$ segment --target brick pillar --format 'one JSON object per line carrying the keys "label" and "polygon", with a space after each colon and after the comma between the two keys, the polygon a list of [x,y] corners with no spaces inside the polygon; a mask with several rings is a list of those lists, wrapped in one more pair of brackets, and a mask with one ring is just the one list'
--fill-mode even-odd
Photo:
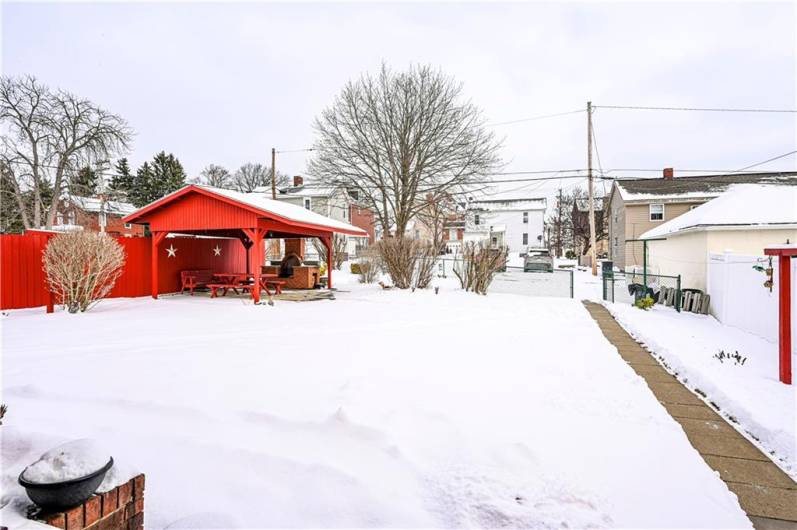
{"label": "brick pillar", "polygon": [[95,494],[82,504],[62,512],[35,512],[28,516],[33,519],[63,530],[143,530],[144,516],[144,496],[145,476],[142,474],[119,486],[107,492]]}

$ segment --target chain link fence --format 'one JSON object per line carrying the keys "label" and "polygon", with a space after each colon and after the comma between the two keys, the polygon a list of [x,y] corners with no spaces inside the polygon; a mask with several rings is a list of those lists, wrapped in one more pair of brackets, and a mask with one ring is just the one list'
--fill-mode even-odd
{"label": "chain link fence", "polygon": [[[574,298],[574,273],[572,269],[555,269],[551,272],[524,272],[524,267],[517,267],[507,266],[505,271],[497,274],[491,284],[488,292],[515,294],[529,296]],[[442,277],[455,277],[454,266],[459,260],[452,258],[442,258],[437,264],[437,276]]]}
{"label": "chain link fence", "polygon": [[648,295],[657,303],[673,307],[680,313],[682,301],[681,276],[674,276],[658,275],[640,272],[626,272],[604,271],[602,278],[602,298],[606,301],[632,304],[638,299]]}

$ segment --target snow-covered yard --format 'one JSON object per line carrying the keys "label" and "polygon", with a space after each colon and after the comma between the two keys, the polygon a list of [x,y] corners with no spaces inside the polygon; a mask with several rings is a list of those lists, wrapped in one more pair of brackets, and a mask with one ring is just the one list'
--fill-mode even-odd
{"label": "snow-covered yard", "polygon": [[[740,429],[767,452],[772,453],[773,460],[793,477],[797,478],[797,459],[795,455],[797,394],[794,387],[780,383],[778,379],[778,348],[777,344],[742,330],[721,324],[714,317],[684,312],[678,313],[671,308],[658,305],[646,312],[625,304],[615,303],[605,305],[625,328],[663,360],[667,367],[691,388],[698,389],[706,396],[706,400],[719,406],[722,414],[737,421]],[[728,358],[722,361],[715,357],[721,351],[746,358],[743,365]],[[792,366],[797,365],[797,356],[792,356]]]}
{"label": "snow-covered yard", "polygon": [[2,319],[3,400],[10,406],[2,430],[2,513],[20,511],[24,494],[15,482],[20,470],[44,451],[68,439],[89,437],[110,449],[117,463],[147,473],[146,525],[151,528],[212,527],[750,527],[735,497],[692,447],[681,429],[604,337],[578,300],[530,297],[497,293],[486,297],[460,292],[445,284],[440,291],[399,292],[341,282],[347,275],[338,273],[338,300],[256,306],[242,300],[176,297],[108,300],[84,315],[46,315],[40,310],[13,311]]}

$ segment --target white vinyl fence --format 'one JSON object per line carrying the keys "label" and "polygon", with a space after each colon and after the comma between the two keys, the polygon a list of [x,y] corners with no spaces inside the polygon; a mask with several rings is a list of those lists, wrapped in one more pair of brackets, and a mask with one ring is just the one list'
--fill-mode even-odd
{"label": "white vinyl fence", "polygon": [[[769,258],[765,256],[754,256],[725,253],[725,254],[709,254],[707,281],[708,291],[711,297],[711,312],[720,322],[755,334],[773,342],[778,342],[778,261],[776,257],[772,259],[774,284],[771,292],[763,285],[767,278],[763,272],[754,270],[754,265],[769,266]],[[797,260],[792,259],[791,263],[792,293],[792,329],[796,330],[797,316]],[[797,341],[793,341],[793,347],[797,352]]]}

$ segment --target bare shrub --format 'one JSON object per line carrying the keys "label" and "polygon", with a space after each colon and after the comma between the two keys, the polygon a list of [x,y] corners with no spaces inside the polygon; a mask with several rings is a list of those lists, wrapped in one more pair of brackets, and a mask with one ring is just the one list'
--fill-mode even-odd
{"label": "bare shrub", "polygon": [[376,245],[382,265],[384,271],[388,273],[394,285],[400,289],[415,288],[427,288],[433,278],[433,273],[438,257],[438,249],[432,242],[422,241],[401,237],[390,237],[382,240]]}
{"label": "bare shrub", "polygon": [[121,245],[111,237],[101,233],[81,231],[61,234],[52,238],[46,246],[43,257],[43,264],[49,286],[70,313],[84,312],[110,292],[121,273],[125,260],[125,252]]}
{"label": "bare shrub", "polygon": [[439,255],[439,245],[432,240],[427,242],[422,242],[416,245],[416,263],[414,266],[414,274],[413,287],[423,289],[428,288],[434,276],[434,271]]}
{"label": "bare shrub", "polygon": [[376,246],[378,250],[381,262],[384,269],[390,277],[392,282],[397,288],[406,289],[411,288],[416,257],[415,253],[416,249],[416,241],[411,239],[402,237],[391,237],[381,240]]}
{"label": "bare shrub", "polygon": [[496,274],[505,268],[508,251],[506,246],[492,247],[488,241],[482,242],[467,242],[462,245],[462,259],[456,263],[453,269],[455,274],[459,280],[462,288],[467,291],[471,291],[485,296]]}
{"label": "bare shrub", "polygon": [[[332,239],[333,261],[333,268],[336,270],[340,270],[347,256],[346,251],[346,240],[345,236],[335,234]],[[321,240],[317,238],[313,238],[313,245],[319,257],[319,260],[326,265],[328,265],[328,258],[326,248]]]}
{"label": "bare shrub", "polygon": [[381,270],[378,250],[372,247],[362,252],[358,264],[358,274],[360,278],[360,283],[374,283],[377,279]]}

